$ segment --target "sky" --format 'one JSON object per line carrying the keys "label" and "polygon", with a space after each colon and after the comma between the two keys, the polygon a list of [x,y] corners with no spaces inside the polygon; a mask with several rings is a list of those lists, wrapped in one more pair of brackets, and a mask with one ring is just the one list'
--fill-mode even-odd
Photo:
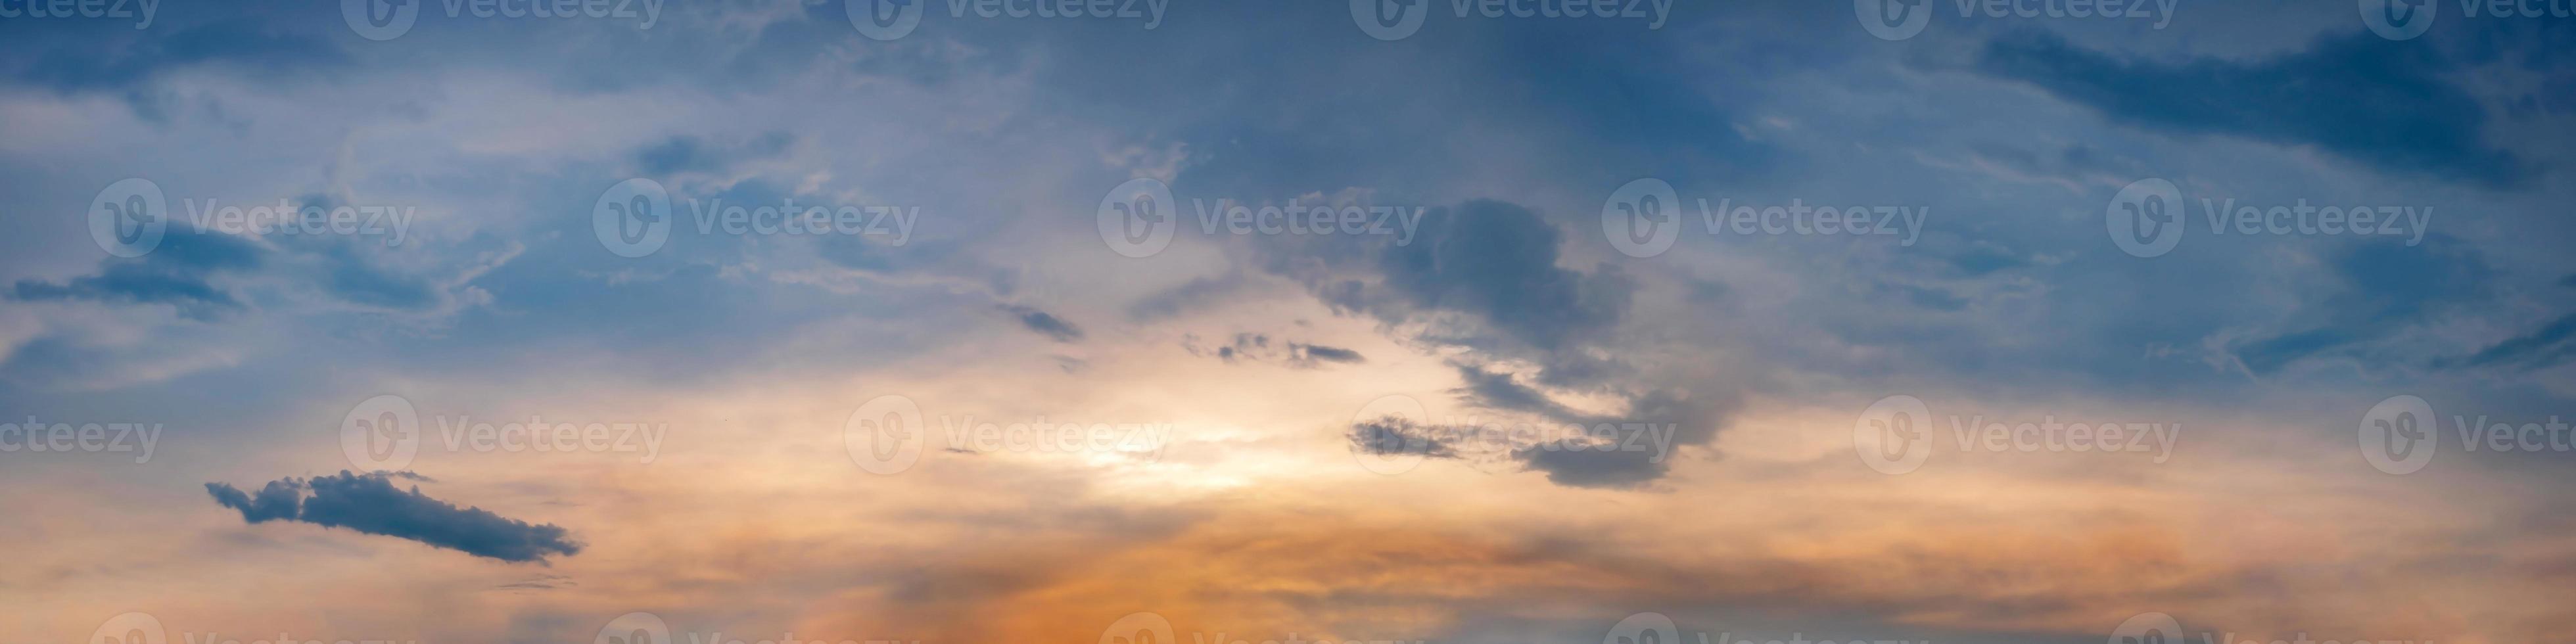
{"label": "sky", "polygon": [[2563,0],[2144,0],[1250,0],[0,0],[0,553],[0,641],[105,644],[513,643],[1720,644],[1787,642],[2544,642],[2575,632],[2576,242],[2576,7]]}

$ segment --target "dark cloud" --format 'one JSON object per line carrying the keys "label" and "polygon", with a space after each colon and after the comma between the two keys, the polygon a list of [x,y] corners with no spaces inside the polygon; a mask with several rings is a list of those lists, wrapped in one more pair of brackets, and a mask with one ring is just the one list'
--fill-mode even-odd
{"label": "dark cloud", "polygon": [[1419,236],[1406,246],[1388,245],[1377,263],[1387,286],[1417,307],[1472,314],[1517,341],[1542,350],[1558,349],[1617,323],[1626,309],[1635,285],[1624,275],[1606,263],[1591,275],[1557,267],[1561,233],[1532,210],[1505,202],[1475,199],[1454,208],[1436,208],[1424,216]]}
{"label": "dark cloud", "polygon": [[404,471],[355,474],[343,469],[339,474],[300,479],[291,477],[266,483],[255,496],[223,483],[204,484],[216,503],[239,511],[247,522],[258,523],[274,520],[297,521],[413,540],[429,545],[512,562],[543,562],[547,556],[577,554],[581,545],[569,540],[565,529],[549,524],[534,525],[473,507],[460,507],[422,495],[416,486],[407,491],[395,487],[392,478],[425,479]]}
{"label": "dark cloud", "polygon": [[1322,362],[1357,364],[1366,362],[1365,356],[1354,350],[1321,345],[1295,343],[1288,344],[1290,349],[1292,362],[1310,366]]}
{"label": "dark cloud", "polygon": [[151,252],[137,258],[112,258],[106,261],[98,274],[74,277],[60,284],[41,280],[20,280],[14,284],[9,296],[22,301],[68,300],[173,305],[182,317],[203,321],[245,308],[244,304],[230,293],[212,284],[207,278],[218,274],[248,270],[261,265],[265,251],[250,240],[222,234],[194,232],[176,226],[169,228],[160,244]]}
{"label": "dark cloud", "polygon": [[1015,317],[1022,324],[1029,329],[1048,336],[1058,342],[1072,343],[1081,340],[1085,334],[1079,327],[1058,317],[1038,309],[1022,305],[1002,305],[1003,310]]}
{"label": "dark cloud", "polygon": [[1369,454],[1388,455],[1419,454],[1430,458],[1455,459],[1460,457],[1454,448],[1427,428],[1400,417],[1391,416],[1353,424],[1347,436],[1353,449]]}
{"label": "dark cloud", "polygon": [[1515,450],[1513,456],[1532,470],[1544,472],[1552,483],[1569,487],[1632,488],[1662,477],[1670,469],[1666,459],[1656,452],[1613,449],[1603,449],[1599,443],[1568,440]]}
{"label": "dark cloud", "polygon": [[2463,303],[2482,300],[2496,271],[2485,262],[2483,254],[2458,239],[2434,233],[2412,248],[2399,241],[2377,241],[2352,247],[2333,259],[2330,266],[2340,286],[2302,314],[2297,330],[2255,339],[2235,347],[2235,356],[2250,372],[2270,374],[2296,361],[2377,340],[2404,327]]}
{"label": "dark cloud", "polygon": [[774,158],[784,155],[794,143],[795,137],[787,132],[772,132],[744,141],[732,144],[711,143],[694,136],[675,136],[637,152],[635,161],[639,169],[646,174],[659,176],[685,172],[721,172],[740,162]]}
{"label": "dark cloud", "polygon": [[2124,59],[2082,48],[2048,32],[2017,32],[1987,43],[1976,65],[1984,74],[2030,82],[2065,100],[2089,106],[2124,122],[2174,133],[2227,135],[2287,145],[2310,145],[2379,168],[2498,186],[2519,184],[2531,170],[2521,159],[2487,144],[2486,113],[2477,99],[2448,80],[2455,67],[2430,48],[2352,30],[2350,34],[2323,38],[2310,49],[2265,60],[2246,62],[2209,58],[2176,63]]}
{"label": "dark cloud", "polygon": [[2466,357],[2437,362],[2438,367],[2493,367],[2542,368],[2562,363],[2576,357],[2576,330],[2576,315],[2568,315],[2557,319],[2530,333],[2503,341]]}

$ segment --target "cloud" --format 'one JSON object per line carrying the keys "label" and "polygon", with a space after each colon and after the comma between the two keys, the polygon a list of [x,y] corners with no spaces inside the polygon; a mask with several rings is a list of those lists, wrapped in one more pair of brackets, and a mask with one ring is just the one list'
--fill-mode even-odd
{"label": "cloud", "polygon": [[1295,343],[1288,344],[1292,355],[1291,362],[1304,366],[1311,366],[1323,362],[1354,364],[1365,363],[1366,359],[1362,354],[1354,350],[1321,345]]}
{"label": "cloud", "polygon": [[1436,436],[1428,429],[1401,417],[1390,416],[1376,420],[1354,423],[1347,435],[1353,449],[1370,454],[1387,455],[1417,454],[1431,458],[1456,459],[1461,457],[1453,446]]}
{"label": "cloud", "polygon": [[245,521],[255,524],[274,520],[297,521],[413,540],[429,545],[512,562],[544,562],[547,556],[577,554],[582,545],[569,540],[565,529],[549,524],[534,525],[473,507],[460,507],[422,495],[416,486],[407,492],[392,485],[392,478],[425,479],[409,472],[352,473],[344,470],[338,474],[299,479],[291,477],[266,483],[255,496],[223,483],[204,484],[218,504],[240,511]]}
{"label": "cloud", "polygon": [[109,258],[96,275],[77,276],[60,283],[31,279],[15,282],[9,296],[22,301],[79,300],[117,303],[169,304],[183,317],[204,322],[246,307],[239,299],[206,279],[213,275],[251,270],[261,266],[266,251],[250,240],[229,235],[195,232],[172,226],[154,251],[139,258]]}
{"label": "cloud", "polygon": [[2486,144],[2486,113],[2477,98],[2444,78],[2455,67],[2418,43],[2394,42],[2355,30],[2348,35],[2320,39],[2311,49],[2266,60],[2243,62],[2212,58],[2173,63],[2123,59],[2085,49],[2047,32],[2018,32],[1989,41],[1976,64],[1985,74],[2029,82],[2063,99],[2091,107],[2121,121],[2178,135],[2218,134],[2287,145],[2308,145],[2385,170],[2403,171],[2494,186],[2520,184],[2531,172],[2525,161]]}
{"label": "cloud", "polygon": [[1022,305],[1002,305],[1003,310],[1009,313],[1030,330],[1046,335],[1058,342],[1072,343],[1081,340],[1085,334],[1079,327],[1054,315],[1035,308]]}

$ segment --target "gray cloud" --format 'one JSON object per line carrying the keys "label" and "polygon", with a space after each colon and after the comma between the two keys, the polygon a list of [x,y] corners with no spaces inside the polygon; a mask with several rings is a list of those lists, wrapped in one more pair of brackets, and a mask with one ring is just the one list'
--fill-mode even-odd
{"label": "gray cloud", "polygon": [[505,561],[543,563],[548,556],[577,554],[581,545],[568,539],[567,530],[550,524],[534,524],[507,518],[477,507],[460,507],[422,495],[416,486],[407,491],[394,487],[392,478],[425,479],[405,471],[357,474],[344,470],[338,474],[299,479],[291,477],[267,483],[254,495],[220,482],[204,485],[218,504],[238,510],[249,524],[283,519],[350,529],[361,533],[391,536]]}

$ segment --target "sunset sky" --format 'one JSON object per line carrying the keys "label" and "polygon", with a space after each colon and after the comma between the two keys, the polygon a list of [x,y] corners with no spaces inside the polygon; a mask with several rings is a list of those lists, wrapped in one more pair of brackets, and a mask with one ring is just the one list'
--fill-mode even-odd
{"label": "sunset sky", "polygon": [[1740,642],[2569,642],[2576,625],[2576,218],[2576,13],[2565,1],[1837,0],[825,0],[0,0],[0,607],[0,642],[109,644],[462,643],[1736,644]]}

